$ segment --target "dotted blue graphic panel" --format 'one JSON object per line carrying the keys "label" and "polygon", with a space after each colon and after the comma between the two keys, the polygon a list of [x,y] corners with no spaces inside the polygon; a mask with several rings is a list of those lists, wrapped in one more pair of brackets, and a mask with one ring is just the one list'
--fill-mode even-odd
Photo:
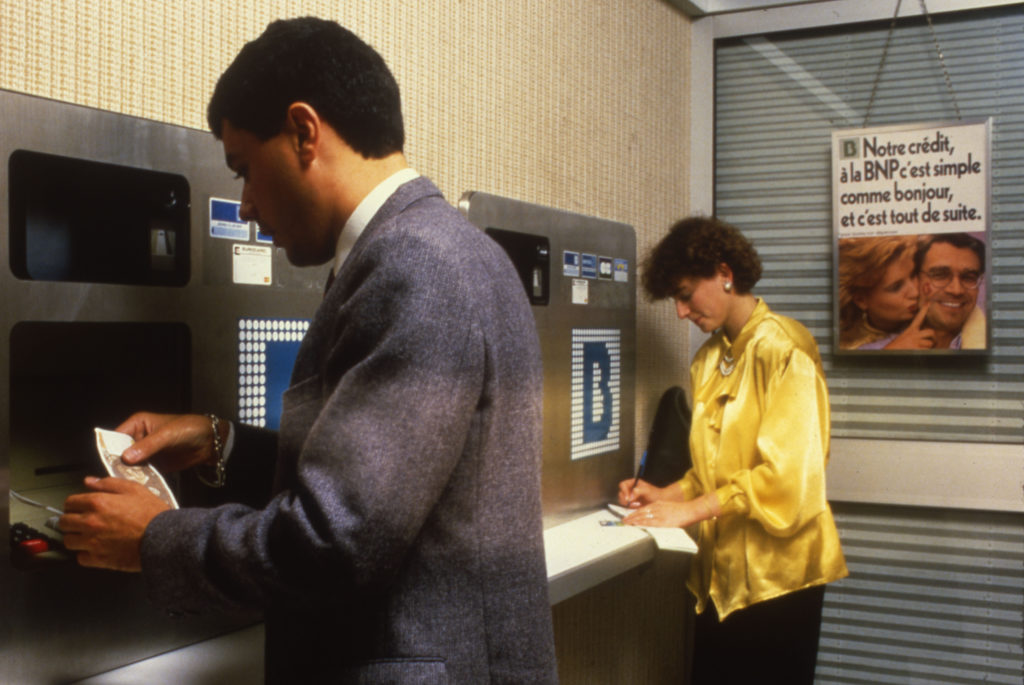
{"label": "dotted blue graphic panel", "polygon": [[273,429],[279,428],[282,406],[282,395],[289,385],[291,374],[301,341],[309,325],[309,319],[266,319],[244,318],[239,320],[238,333],[239,346],[238,365],[238,419],[244,424]]}
{"label": "dotted blue graphic panel", "polygon": [[571,458],[575,460],[618,450],[620,445],[621,369],[621,332],[616,329],[573,329],[572,336],[571,422]]}

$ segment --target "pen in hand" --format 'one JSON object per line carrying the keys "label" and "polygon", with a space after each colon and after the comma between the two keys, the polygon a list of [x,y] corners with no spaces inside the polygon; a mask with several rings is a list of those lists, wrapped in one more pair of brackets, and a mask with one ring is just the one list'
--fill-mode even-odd
{"label": "pen in hand", "polygon": [[643,454],[632,485],[630,489],[630,494],[629,505],[632,505],[635,499],[635,495],[634,493],[638,483],[644,473],[647,460],[648,452],[646,449]]}

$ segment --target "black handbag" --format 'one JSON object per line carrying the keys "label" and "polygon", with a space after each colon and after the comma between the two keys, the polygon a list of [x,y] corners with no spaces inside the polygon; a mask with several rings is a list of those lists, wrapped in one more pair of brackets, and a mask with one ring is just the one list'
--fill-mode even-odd
{"label": "black handbag", "polygon": [[691,412],[684,391],[679,386],[673,386],[664,392],[659,402],[652,424],[646,450],[646,460],[641,479],[659,487],[664,487],[680,479],[692,465],[689,447],[689,435],[691,423]]}

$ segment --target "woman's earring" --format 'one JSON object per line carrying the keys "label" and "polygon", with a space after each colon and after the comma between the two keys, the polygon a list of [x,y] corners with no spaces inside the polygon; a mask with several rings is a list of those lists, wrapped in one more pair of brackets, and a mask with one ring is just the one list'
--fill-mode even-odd
{"label": "woman's earring", "polygon": [[722,284],[724,289],[727,293],[732,291],[733,285],[732,281],[726,281]]}

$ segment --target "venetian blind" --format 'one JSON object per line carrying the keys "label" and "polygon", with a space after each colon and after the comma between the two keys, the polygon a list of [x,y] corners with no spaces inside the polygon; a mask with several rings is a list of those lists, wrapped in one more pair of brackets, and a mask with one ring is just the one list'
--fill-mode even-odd
{"label": "venetian blind", "polygon": [[1024,530],[1021,515],[886,507],[840,504],[834,507],[851,576],[827,587],[815,681],[817,685],[908,683],[948,684],[993,683],[1020,685],[1024,680],[1022,608],[1024,601]]}
{"label": "venetian blind", "polygon": [[[935,43],[937,37],[963,120],[992,117],[991,260],[986,276],[992,348],[987,356],[869,358],[833,355],[833,260],[829,142],[832,129],[862,127],[891,22],[718,41],[716,48],[715,214],[743,228],[765,261],[765,277],[755,290],[776,310],[804,322],[815,336],[823,354],[831,392],[834,437],[1020,445],[1024,438],[1024,61],[1024,7],[1014,7],[933,16],[934,37],[924,17],[899,20],[895,26],[867,126],[957,119]],[[1024,515],[838,503],[833,505],[851,575],[827,589],[816,680],[818,684],[933,683],[1024,683]]]}

